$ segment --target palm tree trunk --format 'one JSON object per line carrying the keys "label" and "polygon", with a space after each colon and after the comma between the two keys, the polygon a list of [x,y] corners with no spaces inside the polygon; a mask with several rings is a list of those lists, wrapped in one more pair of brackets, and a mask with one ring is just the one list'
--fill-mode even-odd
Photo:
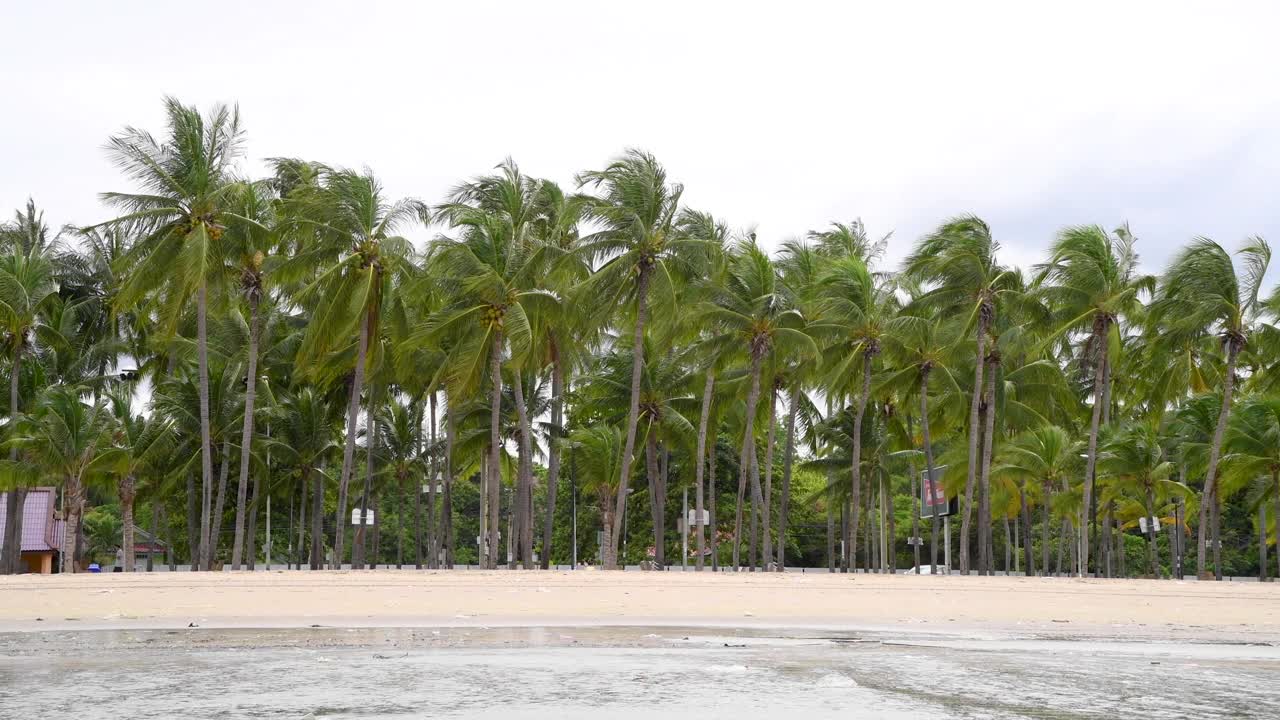
{"label": "palm tree trunk", "polygon": [[520,428],[519,447],[520,458],[516,510],[520,525],[519,538],[519,553],[524,569],[533,569],[533,552],[532,443],[532,430],[523,389],[522,371],[517,368],[513,375],[515,401]]}
{"label": "palm tree trunk", "polygon": [[[251,479],[251,486],[249,491],[248,512],[244,542],[244,564],[246,569],[251,571],[255,569],[256,564],[257,534],[257,519],[262,503],[262,484],[261,473],[255,473]],[[292,527],[288,529],[292,531]]]}
{"label": "palm tree trunk", "polygon": [[210,421],[207,322],[207,289],[203,279],[199,286],[197,296],[197,324],[198,386],[200,410],[202,477],[201,537],[199,565],[206,571],[210,569],[213,556],[211,537],[211,522],[213,479],[212,443]]}
{"label": "palm tree trunk", "polygon": [[353,556],[353,569],[364,569],[368,562],[367,546],[369,531],[368,515],[373,499],[373,479],[378,438],[378,424],[375,419],[375,405],[378,400],[376,383],[370,383],[366,413],[366,470],[361,501],[361,523],[358,534],[358,542],[354,542],[353,553],[358,553],[358,561]]}
{"label": "palm tree trunk", "polygon": [[747,484],[748,462],[746,456],[745,439],[744,444],[740,452],[738,487],[735,506],[735,515],[733,541],[732,563],[734,572],[741,571],[741,556],[742,520]]}
{"label": "palm tree trunk", "polygon": [[1041,574],[1047,578],[1050,574],[1050,546],[1051,524],[1050,508],[1051,486],[1048,478],[1043,478],[1042,483],[1042,533],[1041,564]]}
{"label": "palm tree trunk", "polygon": [[829,489],[827,493],[826,512],[826,528],[827,558],[828,572],[833,574],[836,570],[835,543],[834,495]]}
{"label": "palm tree trunk", "polygon": [[61,551],[62,573],[76,573],[76,558],[78,554],[77,542],[80,534],[80,528],[83,515],[84,499],[85,490],[79,478],[67,478],[64,493],[64,501],[66,509],[66,519]]}
{"label": "palm tree trunk", "polygon": [[344,542],[349,486],[354,467],[354,454],[361,394],[364,378],[370,328],[370,318],[367,310],[362,315],[357,348],[357,353],[347,412],[346,433],[335,517],[335,536],[333,548],[333,569],[341,569],[344,555]]}
{"label": "palm tree trunk", "polygon": [[[911,541],[913,552],[913,566],[915,574],[919,574],[921,565],[921,539],[919,526],[920,508],[920,500],[922,496],[917,486],[918,476],[914,458],[909,461],[908,467],[910,491],[912,499],[910,507],[911,517]],[[914,451],[914,423],[909,412],[906,417],[907,433],[912,448]]]}
{"label": "palm tree trunk", "polygon": [[[922,434],[926,464],[926,477],[930,480],[927,484],[932,490],[932,481],[934,473],[934,461],[929,422],[928,391],[928,377],[931,370],[927,367],[923,367],[920,374],[920,391]],[[931,517],[930,556],[931,562],[931,573],[936,575],[938,571],[938,538],[941,532],[940,511],[935,507]],[[930,497],[931,505],[934,498]]]}
{"label": "palm tree trunk", "polygon": [[717,461],[716,447],[718,443],[717,438],[713,435],[708,450],[709,454],[708,465],[708,508],[709,536],[711,547],[712,571],[718,570],[719,565],[718,558],[718,542],[717,496],[716,487]]}
{"label": "palm tree trunk", "polygon": [[1006,575],[1012,575],[1013,553],[1013,548],[1012,533],[1008,516],[1006,514],[1002,519],[1004,534],[1005,555],[1004,570]]}
{"label": "palm tree trunk", "polygon": [[874,541],[875,529],[879,521],[879,517],[875,509],[876,490],[872,483],[868,481],[867,486],[866,500],[863,517],[867,520],[863,528],[865,545],[864,558],[864,570],[869,573],[874,570],[878,573],[880,568],[879,559],[879,543]]}
{"label": "palm tree trunk", "polygon": [[852,570],[856,573],[856,568],[850,560],[850,556],[849,547],[850,543],[849,530],[850,503],[845,499],[840,505],[840,534],[842,546],[840,550],[840,569],[841,573],[848,573]]}
{"label": "palm tree trunk", "polygon": [[883,509],[885,519],[883,524],[884,530],[881,536],[885,538],[882,549],[882,559],[885,569],[890,573],[896,572],[896,519],[894,510],[891,478],[882,481],[881,492],[881,505]]}
{"label": "palm tree trunk", "polygon": [[201,545],[201,535],[199,527],[199,497],[196,492],[193,474],[189,469],[186,473],[187,521],[190,571],[200,571]]}
{"label": "palm tree trunk", "polygon": [[[745,471],[750,473],[753,506],[763,508],[764,503],[760,483],[759,465],[754,442],[754,420],[760,395],[760,376],[764,350],[761,348],[752,350],[751,387],[749,392],[744,419],[744,430],[742,460]],[[762,565],[767,567],[771,557],[771,552],[766,541],[761,558]],[[739,504],[736,538],[741,533],[741,503]],[[753,537],[751,548],[754,552],[755,545]],[[754,525],[755,519],[754,514],[752,520]],[[740,484],[740,499],[742,493]]]}
{"label": "palm tree trunk", "polygon": [[795,423],[801,389],[799,380],[793,380],[788,412],[786,443],[784,451],[784,460],[780,507],[778,521],[777,563],[779,572],[785,571],[785,557],[787,524],[789,516],[792,472],[793,468],[795,444]]}
{"label": "palm tree trunk", "polygon": [[364,559],[368,569],[376,570],[380,557],[380,530],[382,523],[378,522],[376,518],[381,514],[378,511],[378,498],[376,488],[371,493],[369,509],[375,515],[375,521],[372,532],[372,551],[365,553]]}
{"label": "palm tree trunk", "polygon": [[654,548],[654,561],[657,567],[665,569],[663,546],[664,542],[662,517],[664,512],[660,490],[656,429],[652,424],[646,433],[645,444],[645,457],[646,473],[650,499],[651,520]]}
{"label": "palm tree trunk", "polygon": [[633,461],[638,420],[641,379],[644,363],[644,328],[647,312],[647,294],[651,269],[646,265],[641,265],[637,279],[637,310],[633,337],[631,383],[627,428],[615,506],[614,526],[609,549],[604,558],[606,569],[618,569],[617,559],[622,527],[625,516],[626,499],[629,483],[630,466]]}
{"label": "palm tree trunk", "polygon": [[[398,506],[397,519],[396,548],[396,569],[403,569],[404,549],[403,545],[405,525],[406,491],[407,483],[403,472],[398,472],[398,495],[397,502]],[[420,497],[419,491],[414,494]],[[415,540],[418,539],[415,533]]]}
{"label": "palm tree trunk", "polygon": [[[1155,580],[1159,575],[1155,547],[1158,529],[1154,524],[1148,524],[1147,541],[1148,558],[1150,577]],[[1153,489],[1149,483],[1146,488],[1146,503],[1144,510],[1147,514],[1149,519],[1155,517],[1155,502]]]}
{"label": "palm tree trunk", "polygon": [[983,441],[983,455],[980,479],[981,498],[979,512],[979,538],[982,548],[980,555],[983,559],[980,571],[988,575],[992,575],[994,566],[992,520],[990,496],[990,477],[996,406],[995,386],[998,365],[996,361],[992,361],[986,372],[986,395]]}
{"label": "palm tree trunk", "polygon": [[552,379],[550,419],[552,427],[549,439],[545,514],[543,525],[541,553],[541,569],[550,569],[554,524],[560,468],[561,446],[560,439],[563,423],[564,391],[564,368],[559,356],[558,348],[553,337],[551,344]]}
{"label": "palm tree trunk", "polygon": [[959,543],[959,561],[961,574],[968,575],[970,567],[969,538],[973,509],[972,505],[979,461],[980,408],[982,399],[983,377],[985,362],[985,346],[987,330],[987,313],[980,309],[978,325],[975,338],[977,347],[969,422],[968,453],[968,464],[965,491],[965,499]]}
{"label": "palm tree trunk", "polygon": [[[433,390],[429,396],[428,406],[429,410],[428,453],[429,474],[428,483],[429,489],[427,515],[427,568],[436,569],[439,565],[441,539],[444,528],[444,520],[437,521],[436,504],[437,486],[441,485],[441,461],[436,445],[437,411],[437,392]],[[422,544],[419,526],[421,510],[421,494],[415,487],[415,531],[416,565],[419,570],[423,565]]]}
{"label": "palm tree trunk", "polygon": [[487,520],[488,545],[483,554],[483,564],[486,569],[496,569],[500,534],[499,517],[501,470],[500,464],[501,446],[501,393],[502,389],[501,362],[502,340],[500,331],[494,331],[490,353],[491,394],[490,401],[490,438],[488,472],[489,482],[486,489],[488,501]]}
{"label": "palm tree trunk", "polygon": [[444,454],[444,492],[442,503],[440,520],[441,524],[440,532],[444,542],[445,552],[445,568],[453,569],[455,558],[455,537],[453,529],[452,512],[452,495],[453,475],[452,456],[455,431],[455,417],[452,405],[452,396],[446,396],[448,415],[446,419],[446,442]]}
{"label": "palm tree trunk", "polygon": [[119,491],[122,515],[122,533],[123,571],[127,573],[133,572],[135,563],[134,503],[136,496],[135,487],[135,479],[132,474],[127,474],[121,480]]}
{"label": "palm tree trunk", "polygon": [[[1206,572],[1206,531],[1211,519],[1210,510],[1215,510],[1218,503],[1217,482],[1217,468],[1226,427],[1229,419],[1234,388],[1234,376],[1239,350],[1238,342],[1230,338],[1227,341],[1228,353],[1223,384],[1223,393],[1220,411],[1211,446],[1199,516],[1197,543],[1197,575],[1202,579],[1208,579]],[[1220,538],[1215,535],[1215,570],[1220,573],[1221,567],[1219,560]]]}
{"label": "palm tree trunk", "polygon": [[[861,486],[861,470],[862,428],[864,415],[870,392],[873,354],[864,350],[863,354],[862,389],[858,397],[853,429],[852,450],[851,496],[850,537],[856,539],[858,530]],[[853,559],[856,555],[856,544],[851,544],[847,551],[850,558],[850,566],[854,565]]]}
{"label": "palm tree trunk", "polygon": [[1101,327],[1093,333],[1098,348],[1099,356],[1096,362],[1090,432],[1087,454],[1081,517],[1080,547],[1079,554],[1080,563],[1079,570],[1082,577],[1088,574],[1089,558],[1089,526],[1092,520],[1091,509],[1093,498],[1099,428],[1104,404],[1106,364],[1109,341],[1108,321],[1104,317],[1097,324]]}
{"label": "palm tree trunk", "polygon": [[209,545],[210,564],[205,570],[211,570],[217,554],[224,514],[227,484],[229,476],[230,448],[230,437],[224,440],[218,474],[218,485],[210,532]]}
{"label": "palm tree trunk", "polygon": [[1024,569],[1024,575],[1030,577],[1035,575],[1031,528],[1031,516],[1027,497],[1025,481],[1019,483],[1021,533]]}
{"label": "palm tree trunk", "polygon": [[757,545],[759,538],[759,516],[761,509],[761,502],[755,490],[755,486],[758,482],[758,451],[754,446],[754,441],[750,466],[751,489],[749,522],[747,567],[750,572],[754,572],[757,567]]}
{"label": "palm tree trunk", "polygon": [[776,388],[771,384],[769,401],[768,426],[765,456],[765,473],[763,491],[762,544],[766,546],[762,563],[762,569],[767,570],[772,556],[773,542],[771,531],[771,522],[773,515],[772,492],[773,460],[776,441],[776,409],[777,395]]}
{"label": "palm tree trunk", "polygon": [[707,450],[707,435],[714,384],[714,368],[709,365],[706,371],[701,405],[695,462],[695,510],[696,524],[695,545],[697,556],[695,562],[695,571],[703,571],[705,562],[704,556],[706,544],[705,527],[702,523],[703,514],[706,500],[704,496],[704,472]]}
{"label": "palm tree trunk", "polygon": [[248,352],[240,460],[240,466],[232,556],[232,570],[241,569],[245,515],[249,478],[249,469],[252,446],[256,389],[258,334],[259,335],[258,300],[255,296],[250,298],[250,330],[248,342]]}
{"label": "palm tree trunk", "polygon": [[152,546],[147,556],[146,572],[153,572],[155,562],[154,555],[156,546],[160,544],[160,536],[158,530],[158,519],[159,511],[157,506],[158,498],[154,498],[151,503],[150,521],[150,532],[152,540]]}
{"label": "palm tree trunk", "polygon": [[1267,540],[1266,517],[1266,503],[1260,502],[1258,506],[1258,531],[1259,569],[1258,576],[1259,582],[1266,582],[1268,578],[1267,559]]}
{"label": "palm tree trunk", "polygon": [[1280,469],[1273,469],[1272,474],[1273,494],[1273,520],[1275,536],[1276,536],[1277,579],[1280,579]]}
{"label": "palm tree trunk", "polygon": [[310,478],[311,468],[304,468],[304,482],[310,479],[313,483],[311,494],[312,509],[311,516],[311,542],[310,569],[315,570],[324,569],[323,528],[324,479],[323,473],[317,472],[314,478]]}
{"label": "palm tree trunk", "polygon": [[[16,574],[21,572],[21,543],[26,494],[26,488],[17,488],[8,494],[8,502],[6,508],[6,532],[0,543],[4,546],[0,552],[0,574]],[[22,353],[20,346],[14,353],[11,370],[10,385],[10,422],[11,428],[16,422],[19,411],[19,394]],[[10,447],[9,456],[10,462],[16,462],[19,448],[15,445]]]}

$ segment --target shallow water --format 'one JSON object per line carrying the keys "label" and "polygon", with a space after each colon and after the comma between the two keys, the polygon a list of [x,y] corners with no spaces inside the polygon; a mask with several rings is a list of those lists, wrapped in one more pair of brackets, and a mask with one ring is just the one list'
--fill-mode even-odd
{"label": "shallow water", "polygon": [[593,719],[667,718],[682,714],[704,718],[1033,718],[1280,718],[1280,649],[1274,646],[1080,641],[1045,638],[988,638],[881,632],[859,634],[659,628],[352,629],[317,628],[306,630],[109,631],[18,633],[0,636],[0,718],[468,718]]}

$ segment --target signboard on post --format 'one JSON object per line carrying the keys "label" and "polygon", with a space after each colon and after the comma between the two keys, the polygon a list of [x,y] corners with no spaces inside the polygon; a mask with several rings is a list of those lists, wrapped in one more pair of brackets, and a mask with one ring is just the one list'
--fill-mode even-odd
{"label": "signboard on post", "polygon": [[932,477],[925,471],[921,471],[921,518],[944,517],[955,513],[957,509],[957,503],[955,498],[948,501],[942,482],[942,478],[947,466],[933,467]]}

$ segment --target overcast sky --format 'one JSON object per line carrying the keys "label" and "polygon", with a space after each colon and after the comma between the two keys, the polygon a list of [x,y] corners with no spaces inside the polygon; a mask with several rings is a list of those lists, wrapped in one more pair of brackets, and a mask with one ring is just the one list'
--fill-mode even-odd
{"label": "overcast sky", "polygon": [[1036,263],[1056,230],[1071,223],[1132,224],[1147,269],[1160,270],[1174,246],[1195,235],[1207,235],[1233,248],[1248,234],[1280,239],[1277,199],[1280,175],[1280,84],[1277,80],[1280,4],[1272,2],[968,3],[524,2],[382,3],[354,0],[291,2],[43,2],[8,2],[0,51],[0,207],[16,208],[31,194],[55,225],[105,219],[95,193],[128,187],[100,150],[106,138],[127,124],[161,131],[163,94],[205,107],[216,101],[239,103],[249,137],[248,172],[259,172],[263,157],[294,156],[375,170],[392,193],[438,202],[451,185],[513,156],[527,173],[570,184],[576,170],[599,167],[629,145],[651,150],[686,187],[686,201],[737,226],[755,225],[765,245],[835,221],[862,217],[873,234],[894,231],[889,260],[898,260],[919,236],[949,216],[972,211],[990,222],[1010,264]]}

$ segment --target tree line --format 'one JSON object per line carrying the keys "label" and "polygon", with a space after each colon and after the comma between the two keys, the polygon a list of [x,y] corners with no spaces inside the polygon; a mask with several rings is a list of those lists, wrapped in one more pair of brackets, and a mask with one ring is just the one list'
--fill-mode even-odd
{"label": "tree line", "polygon": [[[101,193],[109,219],[54,230],[31,201],[0,229],[0,317],[9,382],[0,483],[9,498],[0,570],[16,572],[26,489],[53,484],[65,526],[60,569],[74,573],[115,536],[131,571],[138,526],[196,570],[253,568],[269,543],[289,566],[545,567],[573,561],[771,570],[799,563],[840,570],[938,567],[944,532],[937,517],[921,522],[922,480],[932,477],[958,506],[955,570],[1099,575],[1268,574],[1268,550],[1280,532],[1280,291],[1263,287],[1271,248],[1257,237],[1232,250],[1201,236],[1182,246],[1159,275],[1144,274],[1129,227],[1074,226],[1057,232],[1042,262],[1024,269],[1002,263],[997,234],[978,216],[955,216],[916,242],[898,268],[883,263],[891,237],[874,237],[860,221],[835,222],[764,249],[756,235],[683,203],[682,189],[646,151],[628,150],[599,170],[580,172],[572,189],[524,174],[512,160],[456,186],[438,205],[389,196],[374,174],[296,158],[272,158],[263,179],[243,176],[244,133],[237,108],[197,109],[167,97],[163,134],[127,127],[104,146],[125,190]],[[425,227],[434,236],[419,247],[404,235]]]}

